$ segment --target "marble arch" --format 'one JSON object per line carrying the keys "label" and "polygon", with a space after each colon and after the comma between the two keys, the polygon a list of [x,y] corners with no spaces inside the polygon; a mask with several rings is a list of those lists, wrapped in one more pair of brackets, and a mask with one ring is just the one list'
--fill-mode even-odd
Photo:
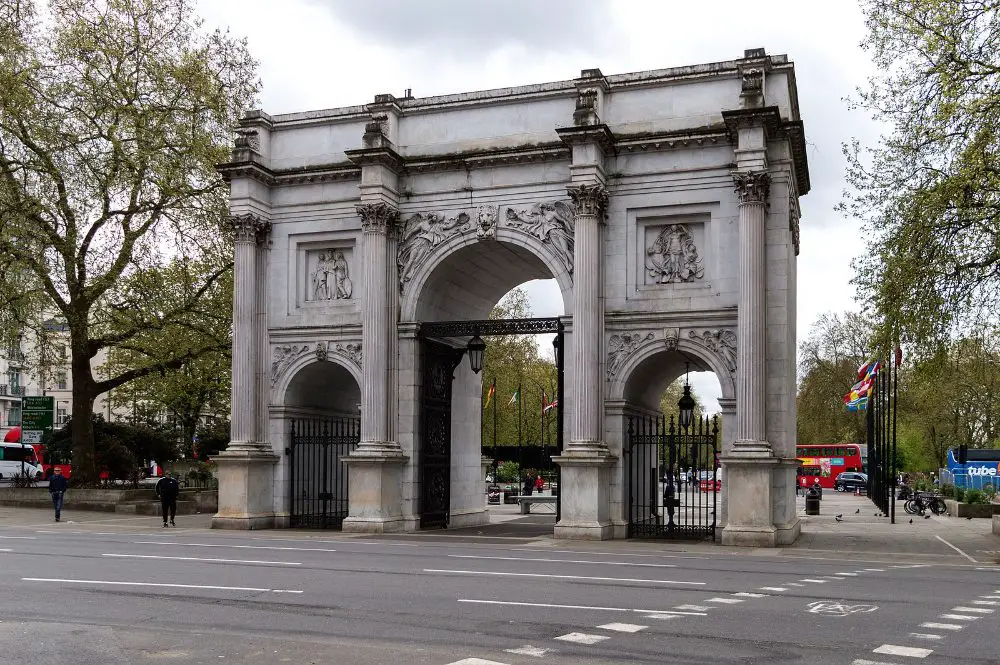
{"label": "marble arch", "polygon": [[[310,371],[318,340],[328,340],[319,355],[336,356],[330,340],[354,340],[358,362],[335,360],[360,387],[360,442],[346,460],[350,481],[348,532],[388,532],[421,528],[420,436],[425,425],[420,320],[453,320],[486,314],[493,294],[517,274],[558,279],[566,309],[564,448],[560,456],[562,512],[553,532],[556,538],[623,538],[622,431],[617,422],[627,405],[626,381],[645,372],[668,345],[700,359],[720,377],[723,413],[732,419],[720,458],[725,476],[723,544],[773,546],[795,541],[800,529],[795,503],[795,311],[801,198],[811,187],[794,63],[755,47],[732,60],[614,75],[590,67],[573,80],[425,98],[379,94],[367,105],[273,116],[255,110],[241,120],[230,160],[217,167],[230,184],[230,223],[234,232],[234,319],[231,445],[218,457],[221,507],[212,525],[221,528],[280,527],[287,468],[284,394],[293,371]],[[459,501],[451,506],[454,523],[476,523],[487,514],[476,459],[461,459]],[[464,399],[450,402],[453,432],[478,420],[477,378],[460,374],[453,379]],[[273,351],[309,339],[282,356],[280,377],[272,378]],[[501,270],[489,250],[508,252],[517,270]]]}

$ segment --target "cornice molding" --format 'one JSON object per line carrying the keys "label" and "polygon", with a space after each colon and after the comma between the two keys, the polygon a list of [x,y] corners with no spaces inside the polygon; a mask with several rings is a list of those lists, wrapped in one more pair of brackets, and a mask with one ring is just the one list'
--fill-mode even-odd
{"label": "cornice molding", "polygon": [[616,145],[616,137],[607,125],[603,124],[557,128],[556,132],[564,143],[569,146],[594,143],[600,146],[605,152],[614,150]]}
{"label": "cornice molding", "polygon": [[760,126],[764,128],[768,139],[784,139],[789,141],[799,195],[805,195],[810,189],[810,180],[806,150],[804,126],[801,120],[783,120],[776,105],[757,109],[730,110],[721,112],[732,143],[737,143],[738,133],[741,128]]}
{"label": "cornice molding", "polygon": [[382,166],[396,173],[402,171],[406,160],[393,149],[387,146],[379,146],[381,147],[355,149],[345,151],[345,154],[350,161],[359,167],[370,166]]}

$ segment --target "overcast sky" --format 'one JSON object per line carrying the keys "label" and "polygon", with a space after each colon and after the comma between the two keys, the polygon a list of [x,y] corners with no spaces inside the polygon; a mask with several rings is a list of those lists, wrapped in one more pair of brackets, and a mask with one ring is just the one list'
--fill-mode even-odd
{"label": "overcast sky", "polygon": [[[844,160],[840,145],[854,136],[867,143],[877,139],[877,128],[859,111],[848,111],[843,99],[872,72],[870,62],[858,45],[864,35],[863,16],[852,0],[823,3],[777,0],[752,3],[718,0],[697,3],[668,0],[257,0],[201,0],[200,10],[209,27],[228,27],[234,35],[246,36],[262,70],[262,109],[272,114],[368,103],[378,93],[402,94],[409,87],[419,97],[576,78],[585,67],[612,74],[740,58],[746,48],[764,47],[769,54],[787,54],[796,66],[800,109],[805,125],[812,189],[801,201],[801,253],[799,257],[798,328],[800,341],[821,312],[855,309],[850,261],[863,250],[858,224],[833,211],[843,189]],[[528,285],[536,316],[561,313],[562,301],[555,286],[545,282]],[[712,375],[691,381],[713,410],[720,388]]]}

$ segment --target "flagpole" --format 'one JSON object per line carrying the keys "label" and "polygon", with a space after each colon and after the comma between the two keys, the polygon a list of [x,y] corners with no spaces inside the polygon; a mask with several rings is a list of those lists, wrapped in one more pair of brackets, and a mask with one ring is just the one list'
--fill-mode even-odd
{"label": "flagpole", "polygon": [[[496,393],[496,378],[495,375],[492,382],[493,390],[493,401],[494,405],[493,416],[493,445],[494,469],[497,469],[497,403],[498,399]],[[494,474],[494,479],[496,482],[496,474]]]}
{"label": "flagpole", "polygon": [[522,445],[521,438],[521,424],[520,420],[521,406],[520,394],[521,384],[519,381],[517,396],[519,420],[518,425],[518,441],[517,445],[518,451],[518,456],[519,472],[523,473],[523,458],[521,446]]}

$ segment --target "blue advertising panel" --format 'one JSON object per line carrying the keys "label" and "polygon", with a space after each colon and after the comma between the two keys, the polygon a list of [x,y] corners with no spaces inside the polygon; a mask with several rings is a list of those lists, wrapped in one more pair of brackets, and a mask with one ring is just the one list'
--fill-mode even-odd
{"label": "blue advertising panel", "polygon": [[[970,459],[963,465],[958,463],[955,449],[949,449],[947,453],[948,470],[954,475],[954,482],[956,487],[975,489],[980,489],[989,484],[996,488],[1000,479],[1000,459]],[[971,456],[1000,458],[1000,451],[970,450]],[[998,454],[991,455],[992,451]]]}

